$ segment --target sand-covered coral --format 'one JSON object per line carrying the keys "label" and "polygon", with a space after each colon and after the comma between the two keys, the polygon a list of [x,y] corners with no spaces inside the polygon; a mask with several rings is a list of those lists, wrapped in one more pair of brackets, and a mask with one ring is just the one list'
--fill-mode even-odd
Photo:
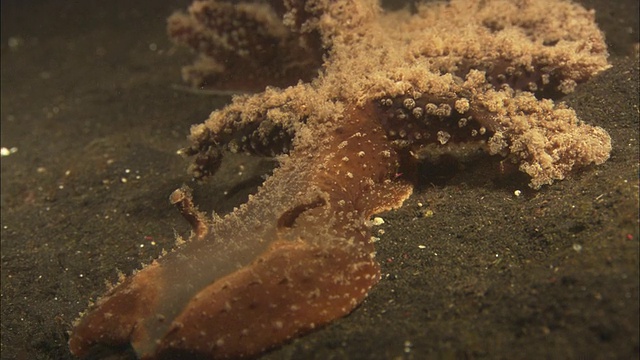
{"label": "sand-covered coral", "polygon": [[[400,119],[390,119],[388,111],[378,120],[393,122],[407,137],[395,143],[401,148],[428,156],[436,135],[425,129],[419,140],[413,137],[416,128],[428,129],[430,119],[459,126],[469,125],[466,135],[474,135],[474,126],[489,133],[482,140],[484,148],[491,154],[510,155],[523,171],[532,176],[531,185],[536,188],[565,177],[572,168],[605,161],[611,149],[610,138],[603,129],[583,124],[572,110],[554,100],[609,66],[603,36],[594,23],[594,13],[568,1],[457,1],[420,5],[414,15],[408,11],[384,13],[374,1],[306,2],[304,7],[296,2],[285,1],[285,7],[291,11],[283,16],[283,24],[290,26],[287,35],[304,33],[307,39],[318,33],[323,45],[324,61],[317,77],[309,82],[298,84],[295,78],[289,88],[268,89],[261,94],[236,98],[230,106],[212,114],[205,124],[194,128],[192,135],[194,145],[187,153],[196,156],[196,177],[211,172],[222,148],[272,154],[287,153],[298,127],[313,124],[329,127],[340,121],[341,109],[350,104],[378,103],[412,98],[422,110],[399,108],[395,110]],[[453,110],[445,116],[433,116],[428,108],[446,106]],[[259,55],[253,67],[271,71],[273,64],[261,62]],[[222,80],[208,85],[227,90],[232,83]],[[472,136],[462,140],[463,132],[459,131],[458,140],[439,145],[476,141]],[[175,23],[187,15],[173,15],[169,32],[174,35]],[[190,10],[194,13],[202,3],[218,3],[197,1]],[[285,61],[276,68],[288,68],[291,63]],[[177,41],[195,42],[180,36]],[[241,51],[255,54],[250,48]],[[191,22],[200,17],[192,14]],[[295,16],[298,21],[286,21]]]}

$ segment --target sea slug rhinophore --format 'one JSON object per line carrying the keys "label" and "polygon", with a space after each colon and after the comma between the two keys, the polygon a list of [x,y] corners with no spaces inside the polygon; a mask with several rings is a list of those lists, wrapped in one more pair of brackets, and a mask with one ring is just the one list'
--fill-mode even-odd
{"label": "sea slug rhinophore", "polygon": [[202,179],[216,172],[225,151],[276,156],[280,165],[249,200],[230,214],[209,219],[195,208],[188,190],[180,189],[171,198],[195,229],[191,239],[111,289],[77,321],[69,339],[72,353],[83,358],[102,348],[131,346],[140,359],[252,357],[353,311],[380,277],[367,222],[373,214],[400,206],[413,190],[409,175],[416,163],[447,156],[462,159],[485,154],[511,163],[530,176],[530,186],[536,189],[564,178],[572,169],[608,160],[612,141],[603,129],[583,123],[568,106],[553,101],[608,67],[604,38],[594,22],[594,13],[570,2],[559,0],[526,1],[464,0],[418,5],[415,11],[384,12],[373,0],[291,0],[264,2],[194,1],[187,13],[176,13],[169,18],[169,34],[175,41],[192,47],[200,54],[195,64],[182,69],[186,82],[221,90],[262,91],[253,95],[236,95],[228,106],[213,112],[205,123],[191,127],[190,146],[181,152],[192,159],[190,170],[194,178]]}

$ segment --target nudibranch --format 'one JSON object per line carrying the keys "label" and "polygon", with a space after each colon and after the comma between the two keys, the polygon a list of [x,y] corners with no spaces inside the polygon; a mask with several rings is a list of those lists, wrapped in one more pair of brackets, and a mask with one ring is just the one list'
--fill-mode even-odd
{"label": "nudibranch", "polygon": [[285,0],[281,3],[194,1],[187,14],[179,13],[169,18],[170,37],[199,51],[199,60],[182,73],[191,84],[225,90],[255,91],[272,84],[259,94],[235,96],[229,105],[213,112],[205,123],[191,127],[190,146],[181,151],[192,159],[191,172],[199,180],[215,173],[225,152],[240,152],[277,157],[279,165],[247,202],[223,217],[208,217],[196,209],[188,189],[179,189],[170,197],[194,228],[192,238],[108,291],[74,324],[69,343],[73,355],[91,357],[98,349],[130,347],[140,359],[212,358],[250,358],[351,312],[381,278],[369,234],[369,218],[376,213],[399,207],[413,190],[409,175],[416,163],[446,156],[462,159],[484,154],[508,161],[530,176],[533,189],[563,178],[573,169],[606,161],[611,150],[611,139],[603,129],[583,123],[569,107],[554,100],[609,66],[603,36],[595,24],[593,12],[565,0],[528,1],[464,0],[418,5],[414,11],[385,12],[373,0]]}

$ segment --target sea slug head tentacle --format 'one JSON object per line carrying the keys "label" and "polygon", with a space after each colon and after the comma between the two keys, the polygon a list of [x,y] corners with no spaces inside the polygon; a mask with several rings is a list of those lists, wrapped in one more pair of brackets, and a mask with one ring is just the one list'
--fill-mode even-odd
{"label": "sea slug head tentacle", "polygon": [[170,203],[176,206],[183,216],[190,223],[194,235],[197,239],[201,239],[205,238],[209,231],[210,224],[208,222],[204,213],[199,211],[197,207],[193,202],[192,191],[188,186],[184,185],[182,187],[174,191],[170,196]]}

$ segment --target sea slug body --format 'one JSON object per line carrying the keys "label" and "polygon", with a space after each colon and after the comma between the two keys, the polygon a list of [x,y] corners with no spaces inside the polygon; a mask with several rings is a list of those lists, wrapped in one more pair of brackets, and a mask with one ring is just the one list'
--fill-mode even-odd
{"label": "sea slug body", "polygon": [[279,165],[249,200],[227,216],[210,218],[197,210],[187,189],[179,189],[170,197],[193,227],[193,237],[110,290],[76,322],[69,343],[72,354],[88,358],[103,348],[121,349],[129,345],[140,359],[208,358],[250,358],[353,311],[381,277],[367,223],[374,214],[401,206],[412,192],[411,174],[417,162],[432,162],[446,156],[462,160],[483,154],[509,161],[531,177],[530,187],[538,188],[564,178],[574,168],[606,162],[612,144],[605,130],[581,122],[572,109],[552,101],[608,67],[604,39],[594,22],[594,14],[571,2],[559,0],[538,1],[462,0],[418,6],[416,11],[385,12],[371,0],[286,0],[274,4],[196,0],[187,13],[176,13],[169,18],[169,35],[199,52],[198,61],[182,72],[189,83],[223,90],[262,91],[253,95],[236,95],[228,106],[213,112],[205,123],[191,127],[190,145],[181,152],[192,159],[190,170],[194,178],[203,179],[215,173],[226,151],[277,157]]}

